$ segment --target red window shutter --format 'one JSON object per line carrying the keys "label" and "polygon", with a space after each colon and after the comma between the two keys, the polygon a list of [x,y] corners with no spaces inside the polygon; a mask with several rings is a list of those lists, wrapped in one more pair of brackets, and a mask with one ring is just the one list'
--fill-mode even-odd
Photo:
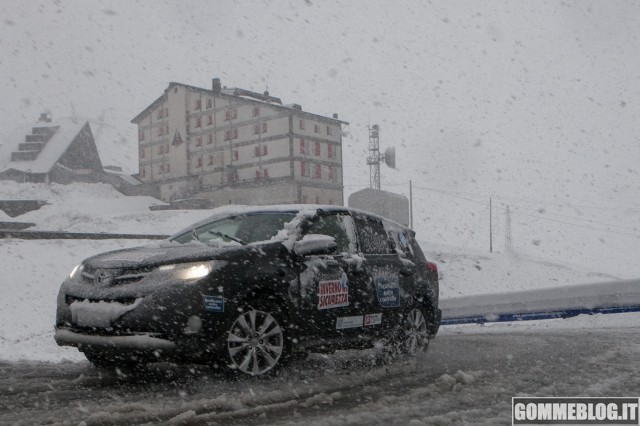
{"label": "red window shutter", "polygon": [[260,155],[260,147],[258,146],[257,145],[254,149],[254,155],[255,157],[259,157]]}
{"label": "red window shutter", "polygon": [[300,139],[300,152],[301,154],[305,154],[305,143],[304,139]]}
{"label": "red window shutter", "polygon": [[236,139],[238,138],[238,129],[234,129],[233,135],[234,134],[233,138]]}
{"label": "red window shutter", "polygon": [[268,154],[268,149],[266,145],[264,145],[262,149],[262,155],[265,156]]}
{"label": "red window shutter", "polygon": [[267,124],[266,122],[262,124],[262,132],[265,133],[267,132]]}
{"label": "red window shutter", "polygon": [[263,176],[265,177],[269,177],[268,169],[264,169],[263,172]]}
{"label": "red window shutter", "polygon": [[321,165],[319,164],[317,164],[315,168],[315,177],[317,178],[321,178],[322,173],[321,172]]}
{"label": "red window shutter", "polygon": [[320,142],[316,141],[315,144],[315,154],[316,156],[320,156],[321,154],[321,147]]}

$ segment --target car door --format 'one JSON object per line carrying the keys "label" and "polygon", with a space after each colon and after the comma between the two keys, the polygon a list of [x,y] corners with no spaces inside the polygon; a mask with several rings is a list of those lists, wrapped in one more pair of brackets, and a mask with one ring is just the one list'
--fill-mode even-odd
{"label": "car door", "polygon": [[403,284],[406,280],[406,275],[411,273],[411,268],[403,263],[396,252],[393,242],[380,218],[364,214],[354,214],[353,217],[360,251],[364,260],[364,267],[367,277],[367,311],[365,315],[365,331],[379,334],[380,329],[393,327],[399,318],[403,308],[407,302],[408,294]]}
{"label": "car door", "polygon": [[337,249],[331,254],[307,256],[304,261],[304,269],[300,275],[300,293],[301,307],[305,317],[302,322],[305,335],[325,339],[329,344],[337,339],[353,337],[362,330],[363,316],[366,310],[361,299],[366,283],[360,264],[354,258],[356,247],[352,219],[345,211],[318,214],[305,228],[303,235],[315,234],[328,235],[336,239]]}

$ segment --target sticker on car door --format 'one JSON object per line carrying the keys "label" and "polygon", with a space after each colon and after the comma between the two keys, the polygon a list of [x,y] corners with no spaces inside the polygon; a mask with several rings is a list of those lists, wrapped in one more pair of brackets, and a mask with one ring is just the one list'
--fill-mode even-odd
{"label": "sticker on car door", "polygon": [[375,282],[378,302],[382,308],[395,308],[400,307],[400,297],[399,278],[396,276],[380,276],[375,278]]}

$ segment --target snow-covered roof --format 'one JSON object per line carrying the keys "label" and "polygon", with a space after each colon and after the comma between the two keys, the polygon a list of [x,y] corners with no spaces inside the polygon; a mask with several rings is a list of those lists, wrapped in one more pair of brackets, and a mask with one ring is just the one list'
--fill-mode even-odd
{"label": "snow-covered roof", "polygon": [[[61,119],[50,122],[38,122],[21,124],[5,139],[0,142],[0,172],[12,169],[24,172],[34,173],[48,173],[67,149],[73,140],[78,134],[86,123],[88,122],[84,120]],[[33,133],[33,127],[43,127],[58,128],[55,132],[33,160],[12,160],[12,152],[19,151],[19,143],[25,143],[25,136]]]}

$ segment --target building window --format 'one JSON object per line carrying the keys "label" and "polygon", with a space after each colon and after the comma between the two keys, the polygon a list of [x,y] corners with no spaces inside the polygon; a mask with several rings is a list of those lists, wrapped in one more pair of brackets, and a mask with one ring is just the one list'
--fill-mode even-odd
{"label": "building window", "polygon": [[334,174],[333,167],[329,166],[328,169],[328,180],[333,181],[334,177]]}
{"label": "building window", "polygon": [[301,154],[306,154],[305,143],[304,139],[300,139],[299,142],[300,155]]}
{"label": "building window", "polygon": [[159,172],[160,174],[164,174],[165,170],[165,165],[163,164],[162,163],[159,167]]}
{"label": "building window", "polygon": [[196,146],[202,146],[203,142],[202,138],[203,137],[199,136],[196,141]]}
{"label": "building window", "polygon": [[317,156],[321,156],[321,145],[319,141],[316,141],[315,144],[315,155]]}
{"label": "building window", "polygon": [[257,169],[255,173],[255,175],[256,179],[260,179],[261,178],[261,174],[259,169]]}
{"label": "building window", "polygon": [[260,116],[260,108],[256,106],[256,107],[253,108],[253,117],[257,117]]}
{"label": "building window", "polygon": [[195,108],[196,110],[200,110],[201,108],[201,100],[199,99],[195,101]]}
{"label": "building window", "polygon": [[166,164],[165,171],[166,169],[166,173],[170,173],[170,164]]}
{"label": "building window", "polygon": [[213,155],[209,155],[209,160],[208,165],[210,166],[214,164],[214,157]]}
{"label": "building window", "polygon": [[194,127],[198,128],[202,127],[202,120],[200,117],[196,119],[196,126]]}
{"label": "building window", "polygon": [[314,132],[316,133],[320,133],[320,129],[319,125],[315,124],[314,127]]}
{"label": "building window", "polygon": [[238,129],[233,129],[233,139],[237,139],[238,137]]}
{"label": "building window", "polygon": [[233,160],[236,161],[239,159],[239,152],[236,150],[234,150],[233,153]]}
{"label": "building window", "polygon": [[269,176],[268,168],[267,170],[266,167],[263,171],[263,177],[268,178]]}
{"label": "building window", "polygon": [[299,129],[304,130],[305,128],[305,121],[303,120],[299,120]]}
{"label": "building window", "polygon": [[140,155],[138,156],[142,159],[145,158],[145,150],[143,147],[140,151]]}
{"label": "building window", "polygon": [[197,166],[198,168],[202,168],[203,164],[203,158],[201,157],[200,156],[197,160]]}
{"label": "building window", "polygon": [[158,145],[158,151],[157,149],[158,155],[162,155],[164,152],[164,146],[160,145],[159,147]]}
{"label": "building window", "polygon": [[300,164],[300,173],[303,177],[307,176],[306,164],[303,160]]}
{"label": "building window", "polygon": [[315,169],[315,178],[320,179],[322,178],[321,166],[320,164],[316,164]]}
{"label": "building window", "polygon": [[268,149],[267,145],[264,145],[262,148],[262,154],[263,156],[267,156],[268,154]]}
{"label": "building window", "polygon": [[327,146],[327,150],[328,158],[332,159],[334,158],[334,154],[333,145],[329,144]]}
{"label": "building window", "polygon": [[212,107],[212,99],[210,98],[208,99],[207,100],[207,109],[213,108]]}
{"label": "building window", "polygon": [[209,144],[213,144],[214,140],[214,136],[213,134],[209,134],[208,136],[208,140],[207,143]]}
{"label": "building window", "polygon": [[263,123],[262,124],[262,132],[265,133],[268,131],[267,123],[265,122]]}
{"label": "building window", "polygon": [[163,127],[159,127],[157,130],[157,134],[158,136],[162,136],[163,134]]}
{"label": "building window", "polygon": [[237,109],[233,109],[225,111],[225,120],[229,120],[236,119],[237,117]]}
{"label": "building window", "polygon": [[141,177],[146,177],[146,168],[143,168],[141,171]]}
{"label": "building window", "polygon": [[163,108],[159,109],[157,113],[157,117],[158,119],[162,119],[163,117],[163,109],[161,109]]}
{"label": "building window", "polygon": [[326,134],[330,136],[331,134],[332,136],[332,128],[329,126],[327,126],[326,129]]}
{"label": "building window", "polygon": [[254,134],[259,134],[260,132],[260,126],[259,124],[255,124],[254,127]]}
{"label": "building window", "polygon": [[140,132],[139,133],[139,141],[144,141],[145,139],[145,133],[146,132],[142,131]]}
{"label": "building window", "polygon": [[210,115],[208,115],[207,121],[207,125],[212,125],[213,123],[213,117],[210,113]]}
{"label": "building window", "polygon": [[254,149],[254,155],[255,157],[259,157],[261,152],[259,146],[256,146]]}

